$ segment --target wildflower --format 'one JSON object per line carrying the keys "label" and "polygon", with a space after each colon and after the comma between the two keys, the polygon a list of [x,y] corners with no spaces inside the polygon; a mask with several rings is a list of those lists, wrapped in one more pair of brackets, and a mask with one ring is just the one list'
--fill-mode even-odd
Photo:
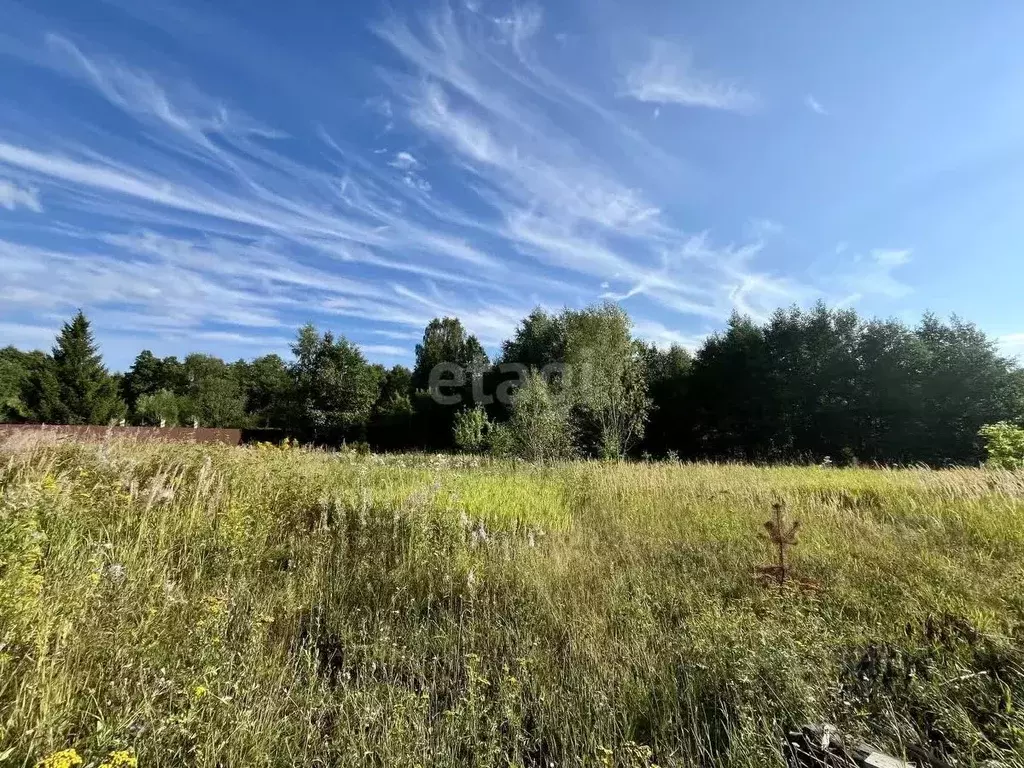
{"label": "wildflower", "polygon": [[138,764],[136,756],[130,750],[118,750],[110,753],[104,762],[100,764],[99,768],[137,768]]}
{"label": "wildflower", "polygon": [[227,600],[221,597],[211,595],[206,597],[205,605],[206,612],[211,616],[218,616],[224,614],[227,608]]}
{"label": "wildflower", "polygon": [[208,689],[202,685],[198,685],[193,688],[192,692],[192,696],[194,700],[199,700],[203,698],[207,695]]}
{"label": "wildflower", "polygon": [[67,749],[56,752],[37,762],[35,768],[75,768],[83,764],[83,760],[79,755],[75,749]]}
{"label": "wildflower", "polygon": [[116,585],[122,584],[126,576],[126,569],[122,564],[116,563],[112,563],[105,566],[103,574],[109,581]]}

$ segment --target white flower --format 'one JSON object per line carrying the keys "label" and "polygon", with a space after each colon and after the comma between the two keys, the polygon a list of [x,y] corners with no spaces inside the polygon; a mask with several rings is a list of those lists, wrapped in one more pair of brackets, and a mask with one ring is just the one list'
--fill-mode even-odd
{"label": "white flower", "polygon": [[126,577],[126,569],[122,564],[116,563],[106,564],[103,572],[104,576],[111,582],[114,584],[121,584]]}

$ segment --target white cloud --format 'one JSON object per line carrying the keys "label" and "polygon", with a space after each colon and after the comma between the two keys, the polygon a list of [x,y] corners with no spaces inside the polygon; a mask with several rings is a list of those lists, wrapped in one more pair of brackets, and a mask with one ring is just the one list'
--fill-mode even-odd
{"label": "white cloud", "polygon": [[388,358],[408,358],[412,357],[413,349],[394,345],[360,344],[359,346],[362,352],[367,355]]}
{"label": "white cloud", "polygon": [[755,94],[738,84],[698,70],[694,66],[692,53],[677,47],[665,40],[654,40],[651,45],[650,54],[643,64],[633,67],[626,76],[625,94],[639,101],[741,112],[750,112],[759,106],[759,100]]}
{"label": "white cloud", "polygon": [[[815,292],[758,264],[760,242],[778,226],[767,220],[752,223],[738,243],[711,233],[682,230],[667,212],[680,202],[664,182],[685,159],[654,146],[630,123],[632,108],[616,95],[547,67],[542,47],[551,43],[538,10],[526,8],[498,18],[489,6],[472,14],[458,4],[447,4],[412,21],[395,16],[375,29],[401,62],[380,73],[386,92],[364,103],[363,116],[394,133],[364,149],[345,140],[345,126],[318,125],[315,151],[296,151],[297,141],[267,141],[283,134],[185,80],[137,67],[60,37],[48,37],[45,65],[72,79],[131,120],[122,142],[99,130],[63,134],[56,120],[34,135],[6,133],[0,145],[0,171],[13,193],[0,186],[0,201],[30,192],[60,219],[88,216],[90,230],[72,233],[48,223],[48,239],[0,240],[0,266],[10,265],[0,295],[23,312],[62,312],[81,303],[107,326],[253,347],[263,337],[276,345],[304,320],[354,323],[361,338],[378,331],[383,339],[414,340],[432,316],[455,314],[488,345],[498,345],[533,306],[575,305],[593,299],[595,286],[624,302],[639,322],[653,309],[666,325],[647,326],[650,338],[684,340],[690,336],[670,330],[672,322],[722,321],[735,309],[761,314],[779,303],[801,300]],[[647,63],[631,72],[632,95],[642,100],[745,111],[758,102],[746,89],[697,70],[686,55],[660,42]],[[275,72],[279,81],[303,74]],[[641,127],[651,126],[646,108]]]}
{"label": "white cloud", "polygon": [[208,97],[187,84],[174,83],[174,94],[170,93],[171,87],[160,83],[150,73],[134,69],[112,58],[85,55],[76,45],[66,38],[55,34],[48,34],[44,40],[53,56],[53,66],[91,85],[112,104],[141,118],[158,121],[176,131],[197,136],[209,134],[242,135],[256,135],[268,138],[277,138],[285,135],[260,124],[241,112]]}
{"label": "white cloud", "polygon": [[21,206],[37,213],[41,213],[43,209],[39,197],[38,189],[32,188],[24,188],[4,179],[0,179],[0,207],[12,211]]}
{"label": "white cloud", "polygon": [[813,95],[809,94],[805,98],[805,105],[812,111],[819,115],[826,116],[830,113]]}
{"label": "white cloud", "polygon": [[410,152],[402,151],[397,153],[389,164],[390,166],[403,171],[413,171],[418,170],[422,165]]}
{"label": "white cloud", "polygon": [[397,340],[420,341],[423,335],[422,333],[410,331],[395,331],[384,329],[374,329],[370,331],[371,334]]}
{"label": "white cloud", "polygon": [[843,275],[841,279],[846,288],[854,293],[845,299],[844,303],[855,303],[869,295],[879,295],[892,299],[904,298],[914,290],[907,284],[899,280],[894,273],[910,262],[912,252],[908,249],[875,249],[866,255],[858,254],[853,258],[850,267]]}
{"label": "white cloud", "polygon": [[633,332],[636,336],[649,342],[664,350],[674,345],[681,346],[692,352],[697,350],[703,343],[707,335],[685,334],[667,327],[659,322],[647,320],[634,322]]}
{"label": "white cloud", "polygon": [[12,345],[21,349],[48,349],[54,342],[59,329],[59,323],[54,323],[52,327],[35,324],[0,322],[0,336],[3,340],[3,346]]}
{"label": "white cloud", "polygon": [[875,263],[884,268],[893,268],[905,265],[910,262],[911,252],[909,249],[876,249],[871,252],[871,258]]}

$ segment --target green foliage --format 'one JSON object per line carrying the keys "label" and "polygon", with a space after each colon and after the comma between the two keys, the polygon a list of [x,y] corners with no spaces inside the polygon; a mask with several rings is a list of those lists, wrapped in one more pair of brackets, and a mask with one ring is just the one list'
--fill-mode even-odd
{"label": "green foliage", "polygon": [[299,333],[293,348],[295,359],[291,369],[295,384],[298,422],[312,440],[338,443],[343,439],[360,439],[379,396],[381,382],[379,371],[368,364],[357,346],[342,337],[336,339],[329,331],[320,336],[314,326],[306,325]]}
{"label": "green foliage", "polygon": [[[735,315],[721,333],[711,335],[693,356],[680,346],[662,350],[632,338],[630,320],[622,308],[608,304],[553,314],[534,309],[502,347],[501,364],[488,368],[484,349],[456,318],[436,318],[426,326],[413,369],[368,364],[354,343],[303,329],[290,362],[273,355],[229,364],[210,355],[159,358],[147,349],[121,378],[106,374],[83,316],[66,325],[54,356],[0,349],[0,420],[109,423],[123,411],[112,389],[121,391],[133,423],[154,420],[151,400],[139,414],[142,399],[166,390],[178,398],[178,422],[188,425],[279,428],[328,446],[361,439],[380,450],[454,450],[455,418],[462,409],[485,405],[489,421],[500,425],[514,418],[507,392],[530,369],[542,372],[577,452],[588,457],[667,456],[721,460],[820,463],[827,455],[842,466],[862,462],[943,466],[978,463],[984,456],[979,431],[986,424],[1018,421],[1024,413],[1024,368],[1000,356],[993,341],[971,324],[927,316],[914,329],[896,321],[863,320],[851,311],[826,308],[778,310],[766,323]],[[435,393],[427,392],[432,369],[447,362],[469,376],[444,381]]]}
{"label": "green foliage", "polygon": [[987,465],[993,468],[1013,470],[1024,469],[1024,428],[1007,422],[1001,422],[994,424],[986,425],[982,427],[979,433],[984,440],[987,457]]}
{"label": "green foliage", "polygon": [[132,366],[121,381],[121,393],[129,408],[134,411],[140,398],[145,395],[152,395],[162,390],[170,391],[178,395],[185,395],[189,385],[188,373],[176,357],[158,358],[149,350],[144,350],[135,359]]}
{"label": "green foliage", "polygon": [[565,316],[550,315],[540,308],[536,308],[520,323],[513,338],[504,342],[502,349],[502,361],[517,363],[540,371],[548,364],[565,362],[566,331],[565,324]]}
{"label": "green foliage", "polygon": [[563,316],[567,377],[563,385],[564,395],[574,410],[579,427],[578,435],[592,435],[586,449],[605,458],[618,458],[626,454],[643,436],[651,403],[648,397],[643,351],[630,337],[631,322],[625,311],[615,304],[606,304],[580,311],[566,311]]}
{"label": "green foliage", "polygon": [[179,413],[181,406],[181,399],[171,391],[164,389],[153,393],[140,396],[136,402],[135,415],[135,423],[146,426],[165,426],[169,427],[180,426]]}
{"label": "green foliage", "polygon": [[529,374],[521,387],[514,393],[510,420],[494,427],[491,433],[491,446],[495,456],[516,457],[535,462],[550,462],[571,458],[576,452],[575,433],[570,414],[570,406],[564,397],[550,386],[542,375],[534,371]]}
{"label": "green foliage", "polygon": [[693,444],[679,444],[686,454],[753,460],[819,460],[824,456],[851,456],[859,460],[890,463],[969,464],[981,458],[976,434],[984,424],[1016,418],[1021,411],[1019,369],[996,353],[994,344],[975,328],[954,318],[948,325],[927,316],[915,330],[894,322],[863,322],[851,311],[830,310],[820,304],[811,311],[779,311],[763,326],[736,315],[725,332],[711,336],[698,352],[688,384],[693,415]]}
{"label": "green foliage", "polygon": [[468,373],[481,374],[488,364],[488,358],[481,344],[475,336],[468,334],[457,317],[434,318],[425,328],[422,342],[415,347],[416,363],[411,376],[413,386],[419,390],[426,390],[429,385],[431,372],[436,366],[446,363],[460,367]]}
{"label": "green foliage", "polygon": [[241,385],[245,404],[245,409],[250,425],[255,427],[288,429],[292,420],[295,402],[294,382],[286,362],[277,355],[268,355],[256,359],[248,363],[241,361],[234,366]]}
{"label": "green foliage", "polygon": [[247,426],[247,416],[245,408],[245,399],[236,369],[218,358],[208,355],[195,353],[187,356],[182,364],[184,378],[187,383],[180,401],[179,418],[186,427],[196,423],[201,427],[236,428]]}
{"label": "green foliage", "polygon": [[694,358],[685,348],[674,344],[667,350],[639,342],[637,351],[643,362],[651,405],[650,414],[642,445],[645,451],[656,456],[663,456],[679,444],[679,434],[692,429],[692,415],[689,398],[689,382]]}
{"label": "green foliage", "polygon": [[456,416],[454,424],[454,438],[456,446],[461,450],[471,453],[479,453],[486,447],[488,434],[491,426],[486,413],[482,406],[477,406],[463,410]]}
{"label": "green foliage", "polygon": [[31,418],[31,411],[25,400],[25,392],[33,371],[45,363],[46,357],[42,352],[27,353],[10,346],[0,349],[0,423],[25,421]]}
{"label": "green foliage", "polygon": [[64,324],[53,349],[51,358],[35,366],[25,385],[25,401],[32,416],[41,421],[64,424],[110,424],[122,417],[125,411],[125,405],[118,395],[116,381],[104,368],[87,319],[80,310],[69,322]]}

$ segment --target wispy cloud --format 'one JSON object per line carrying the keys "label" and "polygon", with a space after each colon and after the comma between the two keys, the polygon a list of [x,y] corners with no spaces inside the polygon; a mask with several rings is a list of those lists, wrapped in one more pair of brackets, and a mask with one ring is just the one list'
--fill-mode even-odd
{"label": "wispy cloud", "polygon": [[759,107],[759,100],[756,95],[739,84],[697,69],[693,62],[693,54],[664,40],[654,40],[649,55],[643,63],[632,68],[626,76],[625,94],[639,101],[741,112],[749,112]]}
{"label": "wispy cloud", "polygon": [[828,116],[829,112],[812,94],[807,94],[804,101],[806,106],[815,113],[824,116]]}
{"label": "wispy cloud", "polygon": [[0,322],[0,338],[4,346],[11,345],[24,349],[47,349],[52,344],[59,329],[59,323],[55,323],[51,326],[33,324]]}
{"label": "wispy cloud", "polygon": [[47,34],[45,41],[52,55],[51,62],[53,66],[91,85],[112,104],[141,118],[158,121],[173,130],[198,135],[218,134],[254,135],[270,138],[281,138],[283,134],[260,124],[243,113],[207,96],[186,83],[162,84],[150,73],[127,66],[113,58],[87,56],[71,41],[61,35]]}
{"label": "wispy cloud", "polygon": [[708,334],[686,334],[670,328],[659,322],[650,320],[644,320],[634,323],[633,331],[636,336],[653,344],[662,349],[666,349],[674,345],[682,347],[692,352],[698,349],[704,341]]}
{"label": "wispy cloud", "polygon": [[0,178],[0,207],[13,211],[20,206],[37,213],[41,213],[43,209],[39,197],[38,189],[33,188],[21,187],[14,183]]}
{"label": "wispy cloud", "polygon": [[[815,287],[779,274],[763,253],[779,226],[764,218],[729,234],[707,231],[679,215],[678,189],[664,180],[688,164],[684,151],[649,138],[652,120],[622,98],[741,112],[753,110],[760,101],[748,88],[698,68],[688,53],[659,40],[637,67],[609,58],[603,70],[560,66],[566,53],[535,6],[505,12],[443,3],[406,16],[390,15],[371,29],[390,48],[387,63],[375,68],[377,97],[355,99],[359,130],[326,114],[304,133],[293,122],[285,132],[250,102],[237,103],[202,86],[202,73],[158,65],[165,60],[130,61],[93,41],[37,31],[38,51],[26,62],[64,78],[64,86],[118,119],[90,125],[91,109],[76,110],[68,122],[47,118],[30,130],[0,128],[0,207],[42,212],[0,238],[0,300],[24,317],[59,316],[80,305],[91,312],[101,328],[223,344],[250,353],[261,341],[278,346],[302,322],[338,323],[363,340],[414,341],[434,315],[456,315],[488,345],[497,346],[533,306],[577,306],[604,297],[623,301],[648,339],[689,344],[701,336],[671,329],[720,323],[735,309],[761,317],[777,304],[817,298]],[[861,279],[874,270],[876,289],[895,295],[894,256],[881,255],[856,266]],[[304,80],[302,69],[269,71],[258,56],[247,56],[247,68],[278,83]],[[386,357],[403,345],[371,342],[366,348]],[[657,131],[679,118],[679,110],[664,109]],[[624,93],[615,92],[616,73],[628,72]]]}
{"label": "wispy cloud", "polygon": [[417,170],[421,167],[420,163],[410,152],[402,151],[395,154],[394,158],[388,165],[403,171],[413,171]]}
{"label": "wispy cloud", "polygon": [[412,357],[413,352],[411,348],[394,345],[366,344],[361,344],[360,348],[366,354],[374,356],[395,359],[408,359]]}
{"label": "wispy cloud", "polygon": [[909,249],[875,249],[866,254],[856,254],[850,261],[849,268],[843,273],[842,282],[853,293],[845,299],[847,303],[855,303],[866,296],[879,295],[892,299],[904,298],[912,292],[912,287],[898,279],[895,273],[910,262],[912,253]]}

